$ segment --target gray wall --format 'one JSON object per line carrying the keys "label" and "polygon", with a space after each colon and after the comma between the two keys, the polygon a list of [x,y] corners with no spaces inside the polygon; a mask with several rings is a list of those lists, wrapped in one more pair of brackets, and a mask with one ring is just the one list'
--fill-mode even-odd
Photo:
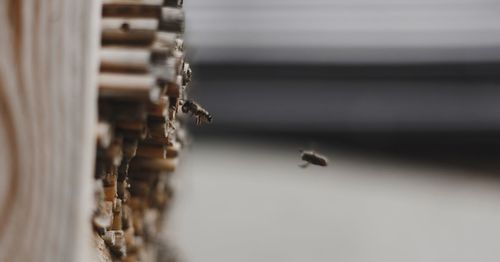
{"label": "gray wall", "polygon": [[500,2],[495,0],[303,0],[185,0],[188,19],[187,31],[190,42],[197,51],[195,58],[201,62],[260,62],[357,63],[468,61],[499,61],[500,54]]}
{"label": "gray wall", "polygon": [[186,4],[188,19],[187,32],[193,60],[197,66],[192,94],[214,114],[215,122],[213,128],[273,129],[291,131],[396,130],[500,130],[500,80],[500,2],[495,0],[312,0],[308,1],[288,0],[188,0]]}

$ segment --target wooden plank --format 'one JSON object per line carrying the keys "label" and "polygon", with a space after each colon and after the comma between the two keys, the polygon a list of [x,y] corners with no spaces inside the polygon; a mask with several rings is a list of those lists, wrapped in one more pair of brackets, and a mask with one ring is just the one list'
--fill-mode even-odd
{"label": "wooden plank", "polygon": [[96,75],[98,64],[100,0],[53,0],[45,1],[23,0],[0,0],[0,145],[0,261],[51,261],[55,262],[78,261],[97,261],[90,224],[92,205],[93,166],[95,155],[96,96]]}

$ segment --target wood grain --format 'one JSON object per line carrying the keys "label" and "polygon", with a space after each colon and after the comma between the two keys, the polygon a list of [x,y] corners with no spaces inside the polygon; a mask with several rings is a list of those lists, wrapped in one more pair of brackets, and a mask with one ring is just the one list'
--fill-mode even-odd
{"label": "wood grain", "polygon": [[75,0],[9,0],[0,2],[0,198],[0,261],[95,261],[91,230],[89,222],[92,208],[92,174],[95,149],[95,130],[97,102],[96,78],[98,70],[99,25],[100,1],[94,0],[79,1]]}

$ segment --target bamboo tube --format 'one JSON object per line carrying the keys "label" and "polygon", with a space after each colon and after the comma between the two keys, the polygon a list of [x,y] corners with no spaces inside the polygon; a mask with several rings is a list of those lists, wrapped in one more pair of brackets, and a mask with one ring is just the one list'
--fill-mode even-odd
{"label": "bamboo tube", "polygon": [[148,122],[148,137],[154,139],[168,138],[167,137],[167,125],[166,123],[158,122]]}
{"label": "bamboo tube", "polygon": [[156,48],[166,48],[175,49],[177,46],[177,40],[178,40],[180,36],[178,33],[170,32],[160,32],[162,31],[158,32],[157,33],[155,37],[155,41],[153,44],[153,49]]}
{"label": "bamboo tube", "polygon": [[[125,243],[125,244],[127,248],[127,256],[129,256],[136,250],[133,250],[135,246],[135,233],[132,225],[131,225],[124,231]],[[129,260],[132,261],[138,261],[136,260]],[[132,224],[131,220],[130,218],[130,223]]]}
{"label": "bamboo tube", "polygon": [[183,5],[183,0],[164,0],[164,1],[163,5],[165,6],[178,7],[182,7]]}
{"label": "bamboo tube", "polygon": [[105,5],[154,5],[159,6],[164,4],[162,3],[166,0],[102,0],[102,4]]}
{"label": "bamboo tube", "polygon": [[161,174],[161,172],[160,171],[136,170],[130,170],[129,175],[129,176],[131,183],[134,183],[134,181],[146,181],[150,183],[154,182]]}
{"label": "bamboo tube", "polygon": [[123,216],[122,214],[123,222],[123,228],[127,230],[130,228],[131,228],[133,232],[132,219],[132,210],[129,205],[123,205]]}
{"label": "bamboo tube", "polygon": [[101,73],[99,76],[99,95],[103,97],[112,98],[142,100],[159,101],[160,90],[156,85],[156,79],[152,76],[148,74],[135,74]]}
{"label": "bamboo tube", "polygon": [[147,102],[153,103],[157,103],[164,94],[163,88],[157,85],[156,84],[152,90],[150,90],[149,101]]}
{"label": "bamboo tube", "polygon": [[166,158],[174,158],[178,157],[181,148],[181,144],[178,142],[177,141],[173,141],[171,145],[167,146]]}
{"label": "bamboo tube", "polygon": [[181,75],[176,75],[175,80],[174,82],[171,82],[167,84],[167,89],[166,93],[168,97],[173,98],[177,98],[182,97],[182,83],[183,79]]}
{"label": "bamboo tube", "polygon": [[135,157],[131,162],[130,166],[130,170],[138,171],[138,170],[161,171],[171,172],[174,171],[177,165],[177,159],[154,159],[139,157]]}
{"label": "bamboo tube", "polygon": [[124,258],[122,257],[126,256],[126,247],[125,243],[124,232],[121,230],[116,230],[112,231],[114,232],[115,241],[114,245],[110,245],[111,249],[111,250],[114,254],[120,258]]}
{"label": "bamboo tube", "polygon": [[167,138],[147,138],[140,142],[146,144],[163,145],[167,145],[171,144],[171,139]]}
{"label": "bamboo tube", "polygon": [[119,121],[121,122],[117,122],[116,127],[120,129],[128,130],[133,131],[144,132],[146,128],[146,124],[144,122],[140,121]]}
{"label": "bamboo tube", "polygon": [[115,236],[115,232],[113,231],[106,231],[104,235],[100,237],[104,240],[107,245],[111,246],[115,245],[116,240]]}
{"label": "bamboo tube", "polygon": [[106,229],[110,227],[113,220],[113,215],[112,211],[113,207],[113,203],[110,201],[101,201],[99,204],[98,210],[99,214],[95,216],[92,220],[94,227],[96,227],[100,232],[104,232]]}
{"label": "bamboo tube", "polygon": [[113,210],[113,202],[111,201],[103,201],[102,212],[105,217],[106,217],[106,221],[107,227],[111,226],[112,222]]}
{"label": "bamboo tube", "polygon": [[156,74],[162,78],[164,74],[168,77],[165,81],[171,81],[172,77],[170,72],[174,71],[175,74],[177,63],[176,58],[172,57],[173,49],[169,48],[150,47],[110,46],[106,46],[101,49],[100,56],[101,62],[100,66],[102,71],[141,72],[148,72],[151,68],[158,67],[160,68],[157,70],[168,70],[168,73],[160,72]]}
{"label": "bamboo tube", "polygon": [[160,6],[148,5],[104,5],[102,11],[103,13],[103,17],[112,18],[110,17],[130,18],[128,17],[141,18],[154,18],[158,17],[161,12]]}
{"label": "bamboo tube", "polygon": [[104,188],[102,179],[98,179],[94,181],[94,198],[95,200],[94,211],[98,211],[100,206],[99,203],[104,200]]}
{"label": "bamboo tube", "polygon": [[184,21],[185,17],[184,12],[182,9],[171,7],[163,7],[161,13],[161,18],[162,18],[160,22],[159,29],[162,31],[173,32],[177,32],[182,33],[184,30]]}
{"label": "bamboo tube", "polygon": [[[169,121],[168,120],[167,115],[163,116],[160,116],[148,115],[148,120],[147,118],[148,123],[159,123],[168,124]],[[165,111],[167,111],[166,109]],[[167,114],[166,112],[165,114]],[[167,127],[168,129],[168,126]]]}
{"label": "bamboo tube", "polygon": [[142,101],[124,100],[109,98],[99,98],[99,109],[100,117],[106,119],[111,122],[130,121],[128,122],[138,121],[138,122],[147,120],[147,108],[146,104]]}
{"label": "bamboo tube", "polygon": [[93,219],[93,225],[100,231],[104,232],[105,229],[110,227],[112,223],[113,217],[112,208],[113,210],[113,203],[110,201],[101,201],[99,204],[98,211],[98,215],[96,215]]}
{"label": "bamboo tube", "polygon": [[101,73],[99,77],[99,84],[101,88],[117,88],[115,89],[121,88],[125,89],[124,92],[129,91],[126,89],[136,89],[140,91],[145,90],[149,91],[151,89],[155,86],[155,79],[150,76],[145,74],[141,75],[124,74],[110,73]]}
{"label": "bamboo tube", "polygon": [[185,57],[184,53],[182,51],[178,50],[174,50],[172,53],[172,57],[176,58],[176,63],[175,68],[176,66],[176,71],[180,74],[182,74]]}
{"label": "bamboo tube", "polygon": [[144,144],[141,144],[138,148],[137,152],[137,156],[139,157],[154,158],[159,158],[163,159],[166,158],[166,154],[167,150],[165,146],[165,145]]}
{"label": "bamboo tube", "polygon": [[159,80],[164,83],[168,83],[175,82],[177,78],[177,68],[176,70],[177,59],[175,58],[168,58],[165,62],[164,64],[157,64],[151,68],[151,72],[153,76],[154,76]]}
{"label": "bamboo tube", "polygon": [[[133,226],[135,230],[136,235],[141,236],[145,235],[144,234],[144,227],[142,219],[142,216],[145,211],[144,211],[146,208],[143,203],[143,199],[136,197],[131,197],[131,200],[129,204],[134,211],[132,216]],[[138,242],[136,238],[136,243]]]}
{"label": "bamboo tube", "polygon": [[[141,261],[139,257],[138,258],[137,249],[135,247],[131,247],[133,248],[133,252],[131,255],[131,251],[127,243],[127,239],[126,241],[127,249],[127,253],[126,257],[121,260],[124,262],[132,262]],[[125,234],[125,238],[127,238],[127,237]],[[124,233],[127,234],[126,232]]]}
{"label": "bamboo tube", "polygon": [[121,230],[122,228],[122,203],[121,199],[116,199],[115,202],[115,206],[113,209],[113,221],[111,227],[112,230]]}
{"label": "bamboo tube", "polygon": [[98,149],[96,153],[96,157],[94,174],[94,178],[99,180],[100,182],[101,180],[101,179],[105,177],[106,173],[106,164],[102,156],[104,155],[103,150],[99,149]]}
{"label": "bamboo tube", "polygon": [[106,122],[99,122],[97,125],[96,130],[97,144],[102,148],[106,148],[111,144],[112,136],[112,129],[110,124]]}
{"label": "bamboo tube", "polygon": [[129,163],[131,159],[135,156],[138,144],[138,137],[125,137],[123,144],[123,158],[118,169],[118,197],[124,200],[127,198],[127,192],[126,187],[127,189],[128,184],[126,180],[128,173]]}
{"label": "bamboo tube", "polygon": [[124,158],[129,159],[133,158],[136,154],[137,149],[138,145],[138,140],[136,139],[124,139],[123,144],[123,154]]}
{"label": "bamboo tube", "polygon": [[92,261],[105,262],[112,262],[111,255],[110,251],[109,250],[106,245],[106,241],[104,241],[103,237],[105,233],[106,232],[102,232],[102,234],[95,232],[94,231],[93,237],[94,247],[96,251],[97,255],[96,257],[92,259]]}
{"label": "bamboo tube", "polygon": [[149,97],[149,91],[156,86],[156,80],[149,75],[145,74],[135,74],[137,75],[129,74],[107,73],[101,73],[99,76],[99,80],[100,92],[100,96],[118,96],[120,95],[115,93],[127,93],[132,92],[140,94],[146,93]]}
{"label": "bamboo tube", "polygon": [[120,178],[120,176],[117,184],[117,197],[123,201],[124,202],[126,202],[129,197],[128,188],[129,185],[127,180],[126,179],[127,175],[128,177],[128,163],[127,165],[127,174],[124,174],[124,175],[121,181]]}
{"label": "bamboo tube", "polygon": [[[115,17],[104,17],[101,23],[102,39],[103,44],[110,44],[114,43],[125,44],[144,44],[151,43],[155,40],[170,42],[172,34],[166,34],[156,31],[159,30],[164,32],[177,33],[182,33],[184,29],[184,13],[181,9],[168,7],[163,7],[161,10],[161,14],[159,18]],[[177,36],[176,41],[178,46],[179,41]]]}
{"label": "bamboo tube", "polygon": [[179,97],[182,98],[184,97],[184,92],[183,79],[183,75],[179,74],[178,76],[177,74],[176,82],[176,86],[179,90]]}
{"label": "bamboo tube", "polygon": [[168,117],[170,121],[173,124],[175,122],[177,113],[179,106],[180,103],[179,96],[169,96],[169,108]]}
{"label": "bamboo tube", "polygon": [[122,155],[121,145],[121,141],[117,139],[115,139],[106,149],[104,153],[104,158],[109,159],[112,164],[117,165],[121,162],[123,154]]}
{"label": "bamboo tube", "polygon": [[174,97],[177,98],[181,96],[181,90],[178,84],[176,83],[168,83],[166,92],[167,96],[174,98]]}
{"label": "bamboo tube", "polygon": [[110,71],[115,70],[130,71],[147,72],[150,66],[151,58],[151,52],[149,49],[137,48],[128,48],[119,46],[117,47],[103,47],[100,52],[101,67],[101,71]]}
{"label": "bamboo tube", "polygon": [[119,122],[117,123],[117,127],[124,136],[132,138],[141,139],[141,140],[147,137],[147,127],[145,123],[143,122],[127,122],[123,121],[125,122]]}
{"label": "bamboo tube", "polygon": [[134,228],[137,233],[140,234],[140,229],[137,224],[140,224],[140,221],[136,221],[137,218],[141,217],[145,209],[147,208],[142,199],[132,196],[131,196],[127,203],[131,208],[133,210],[132,215],[132,219]]}
{"label": "bamboo tube", "polygon": [[179,51],[184,52],[184,40],[181,38],[177,38],[176,41],[176,49]]}
{"label": "bamboo tube", "polygon": [[137,46],[147,47],[150,46],[153,51],[164,51],[165,49],[172,50],[179,49],[179,33],[171,32],[153,31],[154,25],[147,26],[141,24],[146,24],[148,20],[150,24],[153,23],[153,19],[137,19],[133,20],[136,24],[142,22],[138,25],[136,25],[134,30],[128,31],[130,24],[127,24],[128,19],[122,18],[106,18],[107,27],[101,31],[107,35],[103,35],[103,44],[108,45]]}
{"label": "bamboo tube", "polygon": [[158,28],[159,23],[158,19],[152,18],[104,18],[101,23],[102,37],[103,44],[118,44],[122,43],[133,44],[145,44],[153,42],[156,36],[156,31]]}
{"label": "bamboo tube", "polygon": [[151,189],[151,184],[149,181],[143,180],[131,180],[130,192],[132,197],[136,197],[143,198],[143,199],[148,197]]}
{"label": "bamboo tube", "polygon": [[102,38],[106,39],[108,35],[106,33],[113,32],[116,30],[127,33],[138,31],[136,32],[146,31],[150,32],[155,33],[158,28],[159,24],[159,20],[155,18],[141,18],[116,17],[112,18],[103,18],[101,22]]}
{"label": "bamboo tube", "polygon": [[113,185],[104,187],[104,193],[105,197],[104,200],[107,201],[113,201],[117,195],[117,185],[115,184]]}
{"label": "bamboo tube", "polygon": [[161,97],[163,98],[160,98],[159,102],[155,104],[152,103],[148,104],[148,117],[154,117],[160,119],[165,119],[168,113],[168,108],[169,104],[168,103],[168,99],[165,97]]}
{"label": "bamboo tube", "polygon": [[95,172],[96,177],[101,178],[102,178],[109,174],[110,170],[111,167],[117,165],[121,162],[122,156],[120,151],[120,148],[114,148],[114,145],[111,145],[111,146],[103,150],[98,150],[96,155],[98,162],[100,162],[96,169],[96,174]]}
{"label": "bamboo tube", "polygon": [[138,140],[136,137],[130,138],[127,137],[123,143],[123,158],[118,169],[118,197],[125,200],[127,196],[126,193],[127,184],[126,179],[128,171],[129,162],[136,154],[138,144]]}

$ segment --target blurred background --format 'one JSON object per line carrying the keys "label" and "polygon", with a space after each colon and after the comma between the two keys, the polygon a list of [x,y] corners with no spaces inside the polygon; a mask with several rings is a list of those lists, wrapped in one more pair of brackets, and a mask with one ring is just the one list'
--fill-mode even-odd
{"label": "blurred background", "polygon": [[[186,0],[187,40],[194,69],[194,82],[189,94],[214,115],[214,124],[191,128],[194,141],[177,182],[178,199],[171,222],[178,248],[186,261],[498,261],[500,257],[500,182],[499,172],[500,140],[500,2],[495,0]],[[330,167],[300,169],[299,148],[315,149],[330,158]]]}

